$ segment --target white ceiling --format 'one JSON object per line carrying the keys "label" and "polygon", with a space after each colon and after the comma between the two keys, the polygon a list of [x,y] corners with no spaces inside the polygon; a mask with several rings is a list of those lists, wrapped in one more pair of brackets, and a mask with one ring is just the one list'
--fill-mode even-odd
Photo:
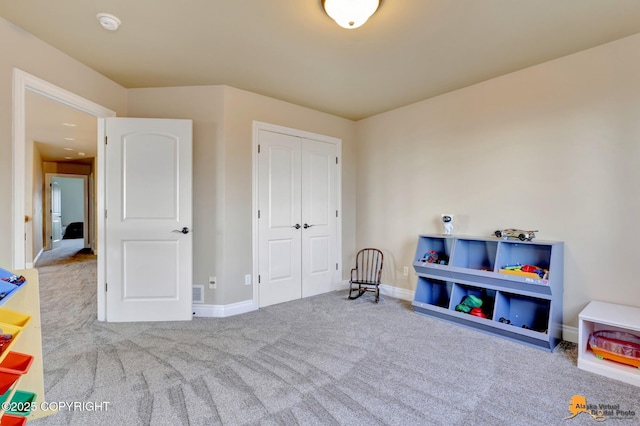
{"label": "white ceiling", "polygon": [[[64,105],[40,95],[27,91],[25,103],[25,109],[26,139],[35,142],[43,161],[52,161],[82,163],[90,163],[92,158],[96,156],[97,144],[97,118]],[[72,123],[76,126],[68,126]]]}
{"label": "white ceiling", "polygon": [[[353,30],[340,29],[323,11],[320,0],[99,0],[14,0],[0,2],[0,15],[127,88],[224,84],[355,120],[373,115],[640,32],[640,0],[383,0],[378,11],[363,27]],[[95,16],[99,11],[118,15],[123,24],[116,33],[101,28]],[[38,131],[36,140],[51,136]]]}

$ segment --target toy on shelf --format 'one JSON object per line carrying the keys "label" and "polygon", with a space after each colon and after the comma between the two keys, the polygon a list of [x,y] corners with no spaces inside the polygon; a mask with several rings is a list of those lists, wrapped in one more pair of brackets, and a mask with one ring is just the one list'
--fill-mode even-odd
{"label": "toy on shelf", "polygon": [[506,239],[511,238],[516,238],[522,241],[532,241],[535,237],[535,233],[540,231],[534,230],[524,230],[512,228],[507,228],[509,229],[497,230],[493,234],[498,238],[502,238]]}
{"label": "toy on shelf", "polygon": [[487,318],[487,315],[482,311],[481,307],[483,303],[482,299],[476,296],[472,295],[467,295],[462,299],[461,303],[456,306],[454,310],[465,313],[482,318]]}
{"label": "toy on shelf", "polygon": [[453,233],[453,219],[454,215],[452,214],[441,214],[441,219],[443,227],[443,235],[452,235]]}
{"label": "toy on shelf", "polygon": [[633,334],[619,331],[607,330],[600,330],[591,334],[589,338],[589,345],[598,359],[605,359],[633,366],[640,369],[640,337]]}
{"label": "toy on shelf", "polygon": [[444,253],[440,253],[434,250],[431,250],[426,253],[420,261],[423,262],[436,264],[447,265],[449,261],[449,257]]}
{"label": "toy on shelf", "polygon": [[538,279],[547,280],[549,272],[547,269],[542,268],[538,266],[530,265],[514,264],[516,265],[507,265],[499,269],[499,273],[519,276]]}

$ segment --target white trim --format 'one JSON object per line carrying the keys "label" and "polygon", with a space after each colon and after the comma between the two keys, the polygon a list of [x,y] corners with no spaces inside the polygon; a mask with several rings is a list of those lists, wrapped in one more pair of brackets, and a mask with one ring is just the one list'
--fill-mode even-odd
{"label": "white trim", "polygon": [[381,284],[379,287],[380,289],[380,293],[395,298],[408,301],[412,301],[414,297],[414,291],[400,288],[385,284]]}
{"label": "white trim", "polygon": [[37,262],[43,253],[45,251],[42,249],[40,249],[38,253],[35,257],[32,262],[27,262],[26,265],[26,269],[30,269],[35,267],[36,264],[37,266]]}
{"label": "white trim", "polygon": [[574,343],[578,343],[579,339],[579,329],[576,327],[569,326],[563,325],[562,328],[562,339],[566,341]]}
{"label": "white trim", "polygon": [[[14,246],[12,256],[14,269],[23,269],[26,265],[25,258],[24,223],[25,161],[26,115],[25,110],[26,92],[30,91],[57,102],[99,118],[116,116],[115,112],[84,98],[14,67],[13,72],[13,160],[12,169],[13,191],[12,198],[13,206],[12,217]],[[105,321],[105,302],[104,287],[105,255],[99,255],[97,261],[97,320]],[[98,212],[104,211],[104,169],[102,165],[104,158],[104,144],[98,143],[96,163],[97,183],[98,188],[96,196]],[[102,254],[106,253],[104,234],[104,215],[98,214],[97,232],[98,236],[98,253]],[[103,127],[103,119],[98,121],[98,137],[104,134]]]}
{"label": "white trim", "polygon": [[259,186],[258,177],[258,131],[263,130],[335,144],[337,149],[337,155],[339,160],[336,174],[337,196],[337,200],[336,207],[339,213],[337,222],[336,237],[335,258],[339,268],[334,272],[333,279],[334,286],[340,286],[342,279],[342,222],[344,215],[342,208],[342,140],[338,138],[272,124],[257,121],[253,121],[252,150],[252,257],[253,261],[252,270],[253,294],[253,301],[255,310],[259,308],[259,282],[258,278],[259,272],[258,209],[258,190]]}
{"label": "white trim", "polygon": [[[381,294],[389,296],[395,298],[408,301],[412,301],[414,297],[414,291],[400,288],[396,287],[386,284],[382,284],[379,287]],[[349,290],[349,280],[344,280],[335,287],[336,291]]]}
{"label": "white trim", "polygon": [[195,304],[193,306],[194,317],[217,318],[227,317],[242,314],[257,310],[253,300],[246,300],[246,301],[225,305],[217,305]]}

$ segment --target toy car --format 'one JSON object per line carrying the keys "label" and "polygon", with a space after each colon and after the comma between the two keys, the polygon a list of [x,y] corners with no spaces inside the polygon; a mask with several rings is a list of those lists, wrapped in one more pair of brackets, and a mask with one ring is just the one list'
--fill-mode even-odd
{"label": "toy car", "polygon": [[531,241],[535,236],[535,232],[539,231],[523,230],[510,228],[508,229],[500,230],[496,230],[494,233],[495,236],[499,238],[517,238],[522,241]]}

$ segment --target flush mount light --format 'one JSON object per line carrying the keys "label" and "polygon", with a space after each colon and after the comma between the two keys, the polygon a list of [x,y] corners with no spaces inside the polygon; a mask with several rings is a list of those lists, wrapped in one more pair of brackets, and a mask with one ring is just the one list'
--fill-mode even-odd
{"label": "flush mount light", "polygon": [[73,151],[73,148],[67,147],[65,147],[64,150],[69,151]]}
{"label": "flush mount light", "polygon": [[375,12],[379,5],[379,0],[323,0],[323,6],[327,14],[340,26],[347,29],[354,29],[363,25]]}
{"label": "flush mount light", "polygon": [[77,125],[78,124],[68,122],[67,122],[60,123],[64,126],[69,127],[76,127]]}
{"label": "flush mount light", "polygon": [[65,137],[64,140],[70,141],[74,141],[75,139],[76,138],[69,137]]}
{"label": "flush mount light", "polygon": [[78,152],[77,155],[82,157],[86,155],[84,152]]}
{"label": "flush mount light", "polygon": [[103,28],[110,31],[116,31],[119,27],[121,23],[120,19],[113,15],[106,13],[98,13],[96,16],[100,23]]}

